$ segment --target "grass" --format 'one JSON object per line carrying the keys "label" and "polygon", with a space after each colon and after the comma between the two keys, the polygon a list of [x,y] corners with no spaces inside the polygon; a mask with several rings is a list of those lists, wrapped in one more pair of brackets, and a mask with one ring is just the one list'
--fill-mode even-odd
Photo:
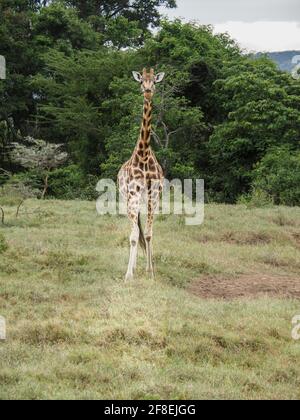
{"label": "grass", "polygon": [[0,399],[223,399],[300,399],[300,342],[291,340],[292,318],[300,312],[299,300],[264,296],[254,299],[220,300],[202,299],[187,292],[189,285],[196,280],[210,277],[228,279],[247,274],[266,273],[270,276],[290,276],[300,279],[299,208],[278,208],[248,209],[244,206],[207,205],[205,224],[198,227],[185,227],[181,219],[174,216],[158,218],[155,225],[156,280],[149,280],[144,275],[145,258],[141,256],[137,278],[131,284],[124,284],[123,278],[128,260],[129,225],[126,218],[97,216],[93,203],[49,201],[43,202],[31,200],[16,220],[14,207],[6,206],[6,226],[0,228],[0,313],[7,321],[7,340],[0,343]]}

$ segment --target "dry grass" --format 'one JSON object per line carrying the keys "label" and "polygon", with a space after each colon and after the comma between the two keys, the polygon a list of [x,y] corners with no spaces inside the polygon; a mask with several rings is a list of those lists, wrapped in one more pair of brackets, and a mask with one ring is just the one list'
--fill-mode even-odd
{"label": "dry grass", "polygon": [[14,207],[6,207],[7,226],[1,228],[0,277],[0,314],[7,319],[7,342],[0,342],[0,399],[94,399],[98,398],[129,399],[155,398],[186,399],[195,398],[300,399],[300,343],[291,340],[292,318],[300,312],[299,300],[264,295],[257,299],[217,300],[200,298],[189,293],[189,286],[197,279],[232,279],[251,274],[300,278],[300,259],[299,238],[300,216],[299,209],[247,209],[242,206],[207,206],[205,224],[200,227],[187,227],[176,217],[158,218],[155,228],[156,281],[148,280],[141,270],[146,261],[141,257],[137,280],[125,286],[123,279],[128,257],[128,223],[125,218],[97,216],[93,204],[84,202],[30,201],[18,220],[14,218]]}

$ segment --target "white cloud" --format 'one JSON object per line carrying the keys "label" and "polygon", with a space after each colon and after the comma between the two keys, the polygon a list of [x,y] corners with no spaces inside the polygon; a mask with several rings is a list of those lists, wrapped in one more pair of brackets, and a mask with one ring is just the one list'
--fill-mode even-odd
{"label": "white cloud", "polygon": [[300,9],[299,0],[177,0],[178,8],[171,10],[163,9],[163,12],[167,14],[170,18],[180,17],[187,21],[196,21],[202,24],[214,24],[216,32],[227,32],[238,41],[242,48],[257,51],[271,51],[300,50]]}
{"label": "white cloud", "polygon": [[215,32],[227,32],[245,49],[257,51],[273,51],[296,50],[300,50],[300,28],[298,22],[256,22],[252,23],[238,22],[229,22],[221,24],[215,24]]}
{"label": "white cloud", "polygon": [[196,19],[205,24],[211,24],[222,23],[232,21],[254,22],[259,21],[285,21],[300,22],[300,9],[299,0],[177,0],[178,8],[167,12],[169,16],[176,17],[184,17],[188,19]]}

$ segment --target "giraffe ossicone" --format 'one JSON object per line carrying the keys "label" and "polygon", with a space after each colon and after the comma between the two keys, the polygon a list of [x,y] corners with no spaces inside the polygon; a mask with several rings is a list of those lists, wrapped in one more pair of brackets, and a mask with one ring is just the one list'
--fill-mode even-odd
{"label": "giraffe ossicone", "polygon": [[[133,72],[134,79],[141,84],[141,88],[144,98],[144,105],[141,129],[137,144],[131,157],[122,167],[119,173],[118,178],[119,189],[127,203],[127,211],[129,219],[132,224],[132,229],[130,237],[130,257],[126,276],[126,280],[132,280],[137,266],[138,245],[139,243],[146,253],[147,259],[147,271],[153,278],[154,274],[152,241],[153,237],[153,232],[154,214],[159,202],[164,180],[163,170],[156,158],[155,154],[150,145],[151,139],[152,101],[156,85],[164,79],[165,73],[158,73],[156,76],[153,68],[148,72],[145,67],[142,73]],[[140,215],[143,201],[147,202],[147,218],[145,234],[143,232]]]}

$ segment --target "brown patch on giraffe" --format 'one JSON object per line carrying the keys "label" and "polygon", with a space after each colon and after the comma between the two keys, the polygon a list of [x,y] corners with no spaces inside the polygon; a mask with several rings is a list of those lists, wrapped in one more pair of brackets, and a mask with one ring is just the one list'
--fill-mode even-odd
{"label": "brown patch on giraffe", "polygon": [[133,173],[134,175],[134,177],[143,177],[143,171],[142,171],[139,169],[134,169]]}
{"label": "brown patch on giraffe", "polygon": [[139,160],[137,155],[134,157],[133,164],[136,168],[139,164]]}
{"label": "brown patch on giraffe", "polygon": [[148,172],[146,175],[147,180],[159,180],[160,178],[158,174],[154,172],[152,173]]}
{"label": "brown patch on giraffe", "polygon": [[156,168],[157,169],[153,158],[151,157],[149,160],[149,171],[154,172],[155,172]]}

